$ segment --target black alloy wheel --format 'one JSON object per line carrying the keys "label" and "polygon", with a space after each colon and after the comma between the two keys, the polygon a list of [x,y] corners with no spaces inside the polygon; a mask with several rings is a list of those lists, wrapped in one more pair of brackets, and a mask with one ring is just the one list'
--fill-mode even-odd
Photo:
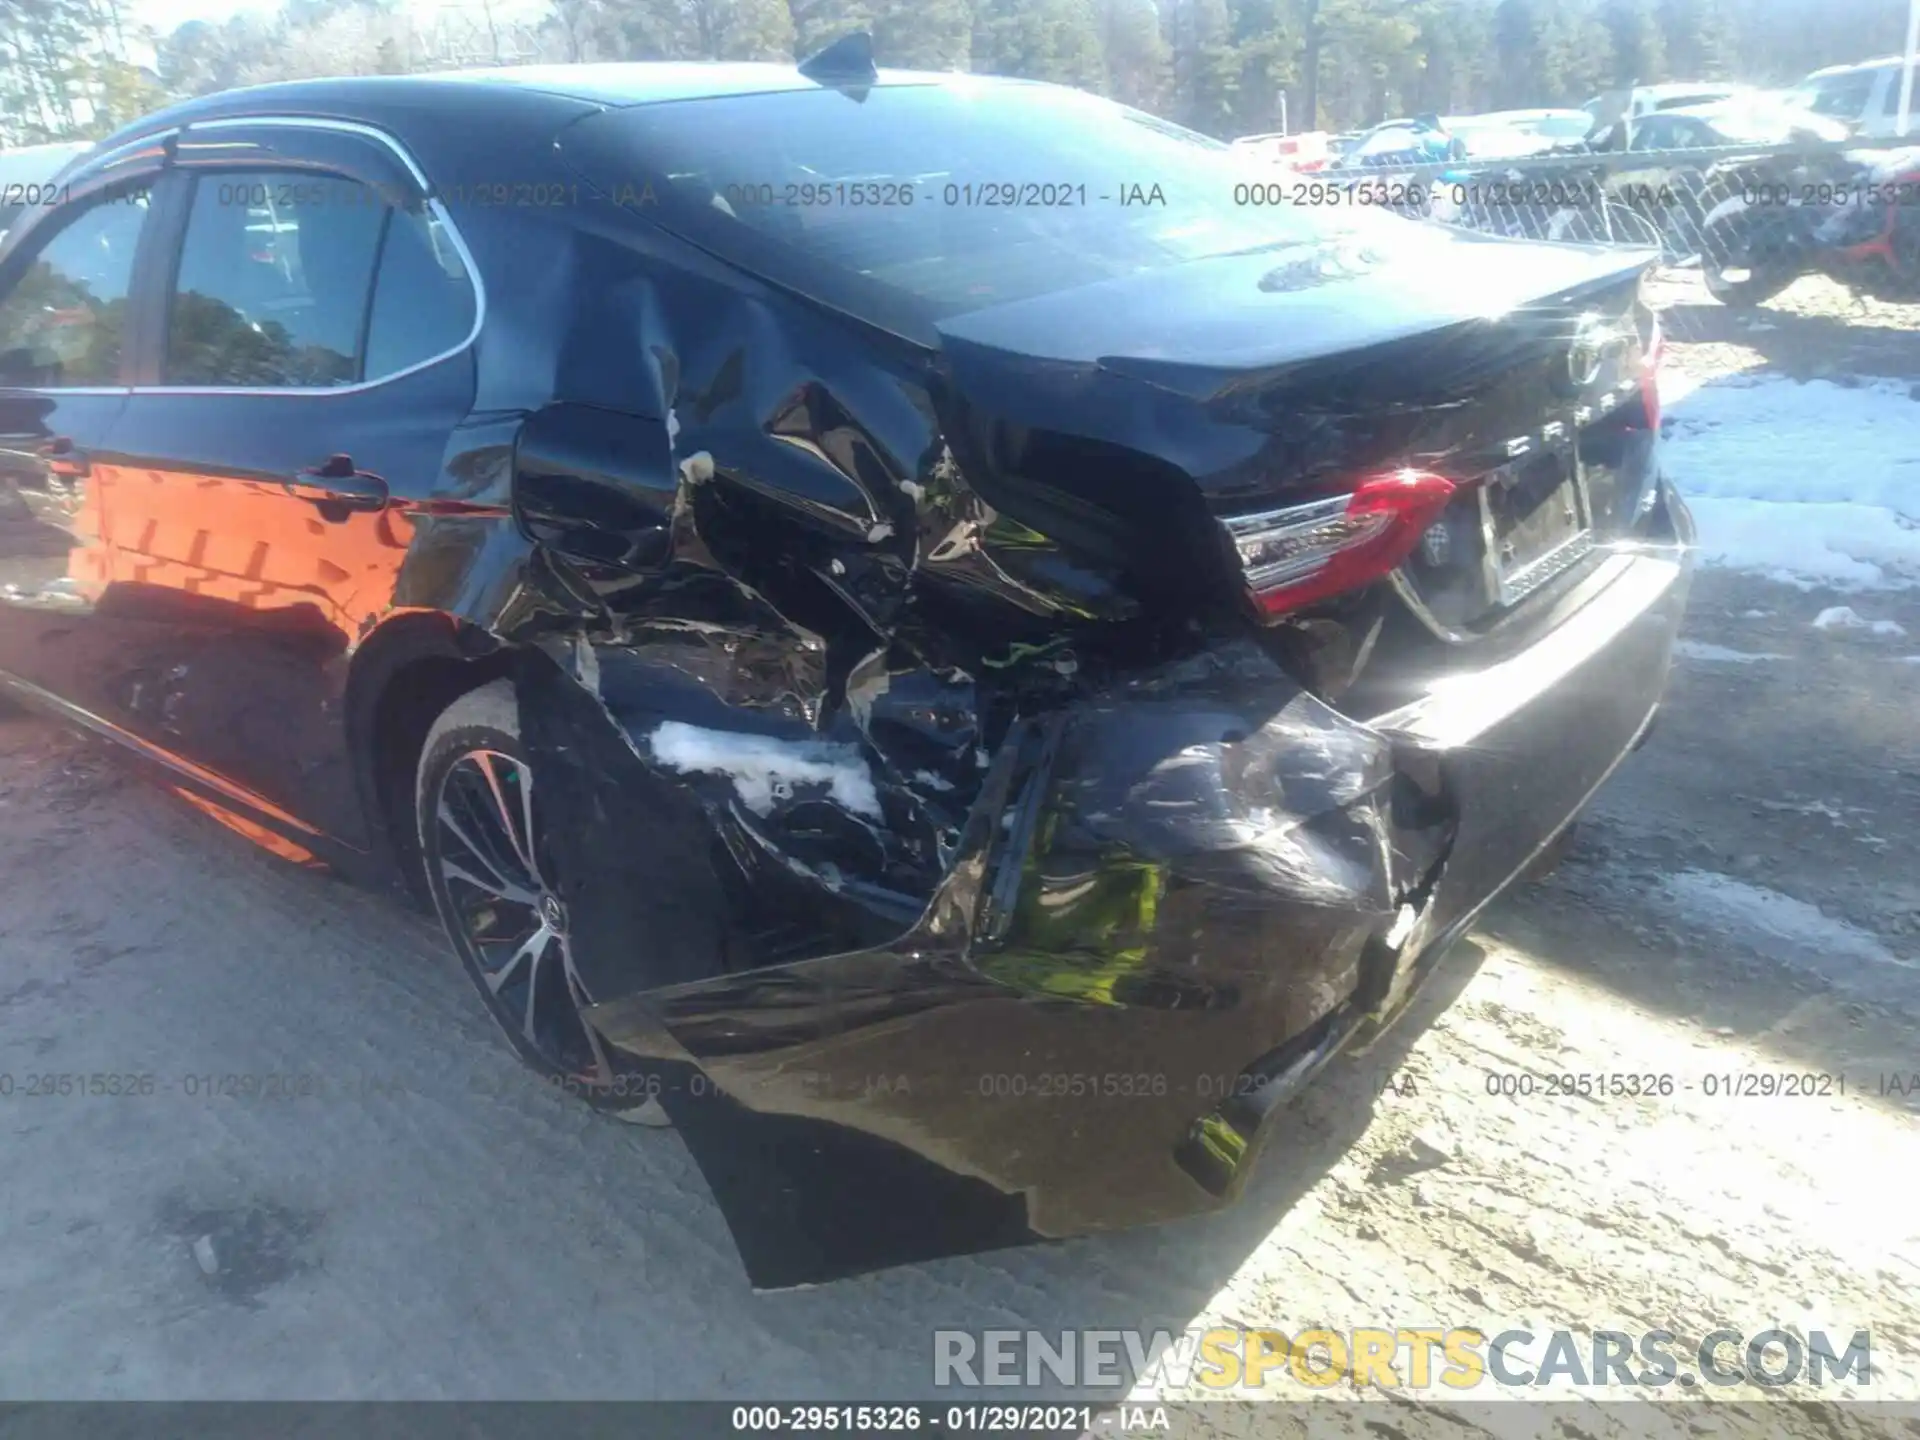
{"label": "black alloy wheel", "polygon": [[568,918],[544,835],[534,770],[519,739],[517,700],[509,682],[497,681],[460,698],[437,720],[423,748],[416,790],[422,861],[441,923],[491,1014],[524,1062],[556,1085],[602,1109],[624,1112],[638,1123],[663,1124],[664,1114],[635,1076],[617,1076],[603,1043],[581,1013],[594,1002],[575,965]]}

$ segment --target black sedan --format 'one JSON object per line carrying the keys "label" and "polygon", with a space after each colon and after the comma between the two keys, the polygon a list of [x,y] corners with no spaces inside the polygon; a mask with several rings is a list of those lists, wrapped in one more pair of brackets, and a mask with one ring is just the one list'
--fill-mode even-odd
{"label": "black sedan", "polygon": [[1653,721],[1687,589],[1689,517],[1658,469],[1657,320],[1640,295],[1646,256],[1490,239],[1365,212],[1271,202],[1228,147],[1071,89],[977,77],[876,72],[857,37],[799,67],[630,65],[288,83],[204,99],[148,117],[103,144],[0,248],[0,689],[126,746],[206,810],[292,859],[403,880],[437,911],[481,1001],[539,1075],[607,1111],[674,1124],[705,1172],[757,1286],[806,1283],[888,1264],[1176,1217],[1233,1199],[1286,1097],[1340,1047],[1383,1026],[1492,897],[1547,851]]}

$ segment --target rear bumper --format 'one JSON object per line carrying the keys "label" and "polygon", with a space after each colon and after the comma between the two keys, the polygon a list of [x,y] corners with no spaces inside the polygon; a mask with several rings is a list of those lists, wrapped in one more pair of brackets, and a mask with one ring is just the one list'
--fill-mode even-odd
{"label": "rear bumper", "polygon": [[1282,1100],[1359,1030],[1391,1020],[1453,939],[1566,825],[1643,734],[1660,700],[1688,585],[1686,512],[1670,496],[1676,543],[1608,558],[1573,613],[1529,650],[1362,725],[1303,694],[1259,655],[1219,655],[1014,732],[997,756],[946,879],[917,925],[889,945],[634,995],[588,1012],[611,1049],[651,1078],[714,1190],[757,1287],[812,1283],[890,1264],[1172,1218],[1230,1203],[1271,1131]]}

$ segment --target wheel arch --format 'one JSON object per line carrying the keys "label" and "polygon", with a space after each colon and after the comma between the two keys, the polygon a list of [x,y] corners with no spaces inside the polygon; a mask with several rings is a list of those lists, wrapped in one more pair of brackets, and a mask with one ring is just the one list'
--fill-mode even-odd
{"label": "wheel arch", "polygon": [[358,794],[377,851],[393,862],[408,896],[419,906],[427,906],[413,817],[414,778],[421,748],[435,719],[460,696],[513,672],[514,648],[480,627],[443,611],[418,609],[389,616],[356,647],[346,685],[345,724]]}

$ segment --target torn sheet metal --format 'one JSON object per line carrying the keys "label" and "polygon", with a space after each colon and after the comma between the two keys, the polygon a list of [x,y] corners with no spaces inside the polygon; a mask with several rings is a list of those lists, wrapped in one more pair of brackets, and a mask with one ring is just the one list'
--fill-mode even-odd
{"label": "torn sheet metal", "polygon": [[[877,944],[607,999],[588,1018],[624,1063],[665,1077],[664,1102],[708,1176],[757,1285],[785,1286],[929,1256],[1173,1217],[1227,1202],[1245,1174],[1194,1163],[1209,1116],[1256,1082],[1258,1061],[1324,1022],[1356,990],[1367,941],[1390,925],[1397,903],[1389,812],[1396,775],[1388,742],[1311,698],[1256,652],[1195,661],[1093,697],[1078,709],[1014,723],[996,751],[937,885],[903,933]],[[679,730],[662,756],[658,710],[628,711],[616,696],[605,705],[630,759],[588,780],[605,807],[650,816],[646,827],[610,822],[594,845],[632,851],[596,888],[676,892],[673,913],[690,915],[694,948],[710,945],[725,913],[729,957],[760,942],[726,898],[737,853],[694,842],[703,831],[766,830],[847,778],[818,751],[749,747],[690,753]],[[654,950],[682,954],[682,939],[604,909],[575,913],[574,946],[584,965],[646,979]],[[649,809],[662,769],[686,765],[691,755],[716,767],[698,794],[705,822]],[[738,787],[747,758],[804,756],[787,796]],[[578,710],[588,734],[549,732],[535,743],[598,756],[609,748],[609,726]],[[651,874],[663,849],[679,858],[665,878]],[[580,693],[552,666],[548,681]]]}
{"label": "torn sheet metal", "polygon": [[[1143,357],[1057,355],[1032,342],[1042,310],[959,323],[930,351],[806,319],[792,297],[690,264],[670,288],[635,275],[596,295],[651,339],[642,371],[603,381],[592,403],[626,414],[538,416],[516,462],[519,511],[540,543],[513,624],[523,737],[541,782],[590,1021],[620,1064],[650,1076],[714,1190],[757,1286],[805,1284],[894,1263],[1176,1217],[1226,1204],[1242,1186],[1280,1100],[1370,1014],[1405,995],[1405,952],[1485,898],[1444,889],[1460,818],[1447,761],[1332,708],[1381,636],[1385,593],[1260,631],[1237,613],[1243,578],[1214,518],[1221,505],[1280,504],[1381,451],[1505,444],[1514,418],[1537,411],[1559,311],[1436,331],[1407,320],[1369,358],[1271,357],[1234,373]],[[1630,305],[1632,273],[1602,275],[1608,305]]]}

